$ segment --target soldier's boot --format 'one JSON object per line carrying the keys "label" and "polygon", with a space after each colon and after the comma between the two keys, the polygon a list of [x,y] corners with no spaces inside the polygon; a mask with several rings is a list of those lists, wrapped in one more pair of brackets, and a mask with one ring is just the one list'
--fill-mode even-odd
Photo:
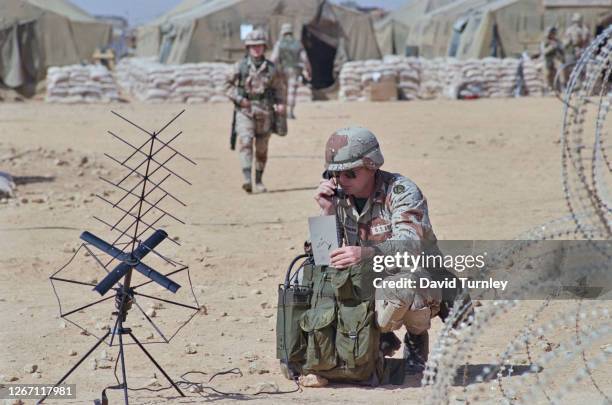
{"label": "soldier's boot", "polygon": [[419,335],[415,335],[407,332],[404,338],[405,347],[404,348],[405,372],[408,374],[417,374],[424,371],[428,356],[429,348],[429,339],[428,332],[426,331]]}
{"label": "soldier's boot", "polygon": [[290,109],[288,116],[288,118],[292,119],[296,119],[296,118],[294,114],[294,108],[293,105]]}
{"label": "soldier's boot", "polygon": [[260,193],[262,193],[267,192],[267,188],[265,186],[262,182],[263,170],[256,170],[255,181],[255,190]]}
{"label": "soldier's boot", "polygon": [[401,348],[401,343],[400,339],[396,336],[394,332],[387,332],[381,334],[379,348],[382,353],[384,357],[392,357],[396,351]]}
{"label": "soldier's boot", "polygon": [[243,169],[244,182],[242,186],[243,190],[244,190],[248,193],[251,193],[252,191],[251,172],[251,168],[247,168],[249,169]]}

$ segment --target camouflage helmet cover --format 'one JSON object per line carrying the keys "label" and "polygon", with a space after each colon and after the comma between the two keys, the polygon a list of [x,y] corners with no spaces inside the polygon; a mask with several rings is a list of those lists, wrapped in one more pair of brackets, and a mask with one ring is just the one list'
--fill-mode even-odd
{"label": "camouflage helmet cover", "polygon": [[291,24],[289,23],[285,23],[281,25],[280,36],[282,36],[286,34],[292,34],[293,32],[293,28]]}
{"label": "camouflage helmet cover", "polygon": [[254,29],[245,36],[244,43],[245,47],[256,45],[267,45],[267,36],[265,32],[261,29]]}
{"label": "camouflage helmet cover", "polygon": [[336,131],[328,139],[325,150],[326,170],[333,171],[343,171],[361,167],[369,168],[373,170],[377,169],[383,165],[384,159],[378,142],[374,134],[366,128],[360,127],[348,127]]}

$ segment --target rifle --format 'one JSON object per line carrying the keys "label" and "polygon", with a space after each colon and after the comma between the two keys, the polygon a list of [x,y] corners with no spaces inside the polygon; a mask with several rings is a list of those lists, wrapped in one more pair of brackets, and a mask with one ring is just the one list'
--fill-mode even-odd
{"label": "rifle", "polygon": [[231,129],[230,140],[230,148],[231,150],[235,150],[236,141],[237,135],[235,127],[236,127],[236,109],[234,109]]}

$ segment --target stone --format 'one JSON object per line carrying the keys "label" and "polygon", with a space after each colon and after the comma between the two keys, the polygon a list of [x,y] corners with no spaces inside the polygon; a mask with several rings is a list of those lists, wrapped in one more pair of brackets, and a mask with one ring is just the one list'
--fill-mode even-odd
{"label": "stone", "polygon": [[313,374],[309,374],[307,375],[303,375],[299,377],[298,382],[300,386],[314,388],[323,387],[328,384],[328,380],[320,376]]}
{"label": "stone", "polygon": [[252,295],[260,295],[262,294],[261,290],[257,289],[253,290],[251,292]]}
{"label": "stone", "polygon": [[255,392],[256,394],[263,393],[274,393],[279,392],[279,389],[277,384],[273,382],[262,382],[258,384],[257,384],[255,388]]}
{"label": "stone", "polygon": [[188,391],[191,393],[198,393],[202,392],[202,387],[198,385],[193,385],[189,387]]}
{"label": "stone", "polygon": [[92,370],[96,370],[98,367],[98,361],[95,359],[91,359],[89,362],[89,369]]}
{"label": "stone", "polygon": [[148,332],[148,333],[145,338],[145,339],[149,340],[154,339],[154,333],[152,332]]}
{"label": "stone", "polygon": [[200,305],[199,309],[199,313],[202,315],[208,315],[208,311],[206,306],[204,305]]}
{"label": "stone", "polygon": [[159,310],[164,308],[163,303],[159,302],[154,302],[156,303],[152,303],[150,307],[156,310]]}
{"label": "stone", "polygon": [[188,354],[196,354],[197,352],[197,350],[194,344],[187,344],[185,347],[185,353]]}
{"label": "stone", "polygon": [[162,385],[158,382],[157,378],[151,378],[147,384],[148,387],[158,387]]}
{"label": "stone", "polygon": [[38,367],[36,364],[26,364],[23,369],[24,372],[27,373],[34,373],[36,370],[37,372]]}
{"label": "stone", "polygon": [[107,323],[103,322],[97,322],[95,326],[95,329],[98,330],[109,330],[110,328],[110,327]]}
{"label": "stone", "polygon": [[69,356],[75,356],[77,355],[77,351],[73,350],[70,350],[68,353]]}
{"label": "stone", "polygon": [[101,360],[111,360],[113,359],[112,355],[111,357],[107,351],[107,350],[104,349],[100,351],[99,358]]}
{"label": "stone", "polygon": [[35,379],[40,379],[42,378],[42,374],[39,372],[35,372],[30,375]]}
{"label": "stone", "polygon": [[58,159],[57,158],[54,162],[55,165],[58,166],[67,166],[68,164],[68,162],[64,160]]}
{"label": "stone", "polygon": [[148,317],[152,318],[156,317],[156,312],[154,308],[149,308],[145,313]]}
{"label": "stone", "polygon": [[108,360],[101,360],[97,363],[97,367],[101,369],[109,369],[113,367],[113,362]]}
{"label": "stone", "polygon": [[245,352],[243,355],[243,356],[247,361],[252,362],[259,359],[259,356],[251,352]]}

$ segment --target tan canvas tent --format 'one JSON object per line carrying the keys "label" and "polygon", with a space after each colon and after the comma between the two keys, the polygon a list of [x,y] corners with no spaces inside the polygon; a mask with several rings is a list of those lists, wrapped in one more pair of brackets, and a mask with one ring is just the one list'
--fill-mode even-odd
{"label": "tan canvas tent", "polygon": [[96,47],[106,46],[111,39],[112,29],[110,24],[97,22],[94,18],[65,0],[1,0],[0,5],[0,82],[7,87],[15,88],[34,83],[44,77],[47,67],[52,66],[59,66],[78,63],[85,59],[90,59]]}
{"label": "tan canvas tent", "polygon": [[495,56],[499,57],[516,56],[524,52],[536,55],[539,51],[539,43],[547,26],[554,25],[562,32],[568,26],[572,13],[579,12],[584,16],[585,22],[593,31],[605,13],[610,11],[610,7],[602,7],[601,2],[611,0],[597,0],[597,5],[587,6],[579,0],[564,0],[565,7],[545,7],[546,3],[541,0],[459,0],[459,1],[438,9],[419,18],[414,29],[410,30],[406,45],[416,47],[421,55],[428,58],[446,56],[454,56],[462,59]]}
{"label": "tan canvas tent", "polygon": [[367,14],[339,6],[324,0],[202,0],[196,6],[192,3],[179,5],[182,10],[189,9],[178,13],[176,7],[167,15],[160,17],[151,24],[140,29],[138,35],[138,56],[159,55],[160,61],[171,64],[208,61],[236,61],[244,55],[244,47],[240,36],[253,27],[261,27],[268,31],[271,46],[276,39],[282,23],[289,22],[294,26],[294,34],[302,40],[314,67],[313,79],[320,82],[316,86],[325,87],[333,82],[333,68],[345,60],[373,59],[381,57],[376,40],[371,19]]}
{"label": "tan canvas tent", "polygon": [[378,43],[382,54],[404,54],[411,49],[405,49],[411,30],[413,30],[418,21],[426,15],[455,2],[460,0],[410,0],[399,8],[393,11],[385,18],[375,23],[375,30]]}

